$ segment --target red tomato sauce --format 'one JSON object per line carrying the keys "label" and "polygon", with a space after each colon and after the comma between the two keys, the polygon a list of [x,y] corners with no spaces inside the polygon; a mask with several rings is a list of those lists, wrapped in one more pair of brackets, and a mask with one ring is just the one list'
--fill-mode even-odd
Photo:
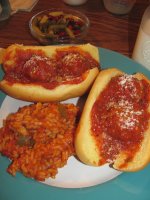
{"label": "red tomato sauce", "polygon": [[124,167],[130,160],[132,160],[139,148],[144,136],[143,133],[147,130],[148,126],[148,121],[150,117],[150,113],[148,113],[148,109],[150,97],[150,85],[144,80],[139,80],[135,78],[131,75],[123,75],[112,78],[111,80],[103,91],[98,97],[92,108],[91,117],[91,121],[92,125],[91,128],[99,149],[100,154],[103,158],[100,164],[103,164],[107,162],[112,162],[121,151],[125,152],[127,156],[126,162],[120,167]]}
{"label": "red tomato sauce", "polygon": [[[57,50],[55,55],[50,58],[46,56],[42,50],[31,50],[27,49],[27,50],[16,49],[16,53],[14,59],[14,63],[9,66],[4,62],[5,76],[5,80],[8,80],[11,84],[15,83],[30,84],[34,84],[41,85],[45,88],[52,89],[59,85],[64,84],[78,84],[85,80],[89,70],[95,67],[99,67],[99,63],[94,59],[93,59],[89,53],[81,51],[76,47],[67,49],[67,48],[61,50]],[[10,55],[6,55],[5,59],[7,62],[7,58],[11,60]]]}

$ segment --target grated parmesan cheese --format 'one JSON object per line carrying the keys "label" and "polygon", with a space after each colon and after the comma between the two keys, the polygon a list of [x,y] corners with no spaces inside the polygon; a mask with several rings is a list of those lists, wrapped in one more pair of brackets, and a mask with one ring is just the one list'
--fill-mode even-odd
{"label": "grated parmesan cheese", "polygon": [[133,107],[133,104],[126,100],[122,99],[118,102],[118,107],[121,109],[118,109],[122,111],[119,114],[118,112],[119,116],[119,123],[121,128],[124,129],[131,129],[138,123],[137,116],[142,114],[142,110],[139,110],[135,111]]}
{"label": "grated parmesan cheese", "polygon": [[83,57],[80,55],[76,53],[69,53],[71,54],[67,54],[62,60],[64,64],[65,63],[67,65],[72,65],[72,63],[75,63],[80,61],[78,60],[83,60]]}
{"label": "grated parmesan cheese", "polygon": [[25,62],[24,67],[31,66],[32,65],[36,65],[37,63],[37,61],[48,61],[48,58],[47,57],[43,57],[38,55],[33,55],[30,59]]}

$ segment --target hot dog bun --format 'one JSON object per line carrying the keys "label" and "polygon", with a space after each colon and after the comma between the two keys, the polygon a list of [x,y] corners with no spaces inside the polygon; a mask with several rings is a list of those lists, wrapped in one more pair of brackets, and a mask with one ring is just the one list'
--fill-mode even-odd
{"label": "hot dog bun", "polygon": [[[90,87],[97,75],[99,71],[99,61],[100,63],[99,57],[98,48],[89,44],[83,45],[69,46],[34,46],[12,45],[6,49],[2,59],[3,68],[5,73],[5,75],[2,81],[0,81],[0,89],[4,91],[7,94],[15,98],[27,101],[41,102],[56,101],[60,101],[79,96],[83,95]],[[55,55],[58,51],[61,52],[65,52],[69,51],[73,52],[78,53],[83,57],[88,55],[96,64],[96,65],[89,69],[84,71],[80,76],[76,76],[73,81],[70,77],[68,83],[66,80],[61,82],[62,76],[58,83],[53,87],[48,87],[43,84],[43,76],[48,74],[50,72],[38,76],[39,71],[36,76],[32,73],[28,72],[29,69],[22,71],[27,61],[29,63],[26,57],[26,52],[29,54],[34,54],[31,59],[34,59],[37,55],[37,60],[43,59],[42,62],[49,59],[54,60]],[[14,75],[15,69],[17,74],[19,69],[20,71],[19,79],[23,73],[28,73],[25,77],[23,76],[24,81],[16,80],[18,79],[10,80],[6,74],[10,74],[12,70]],[[18,61],[21,63],[16,70],[16,64]],[[51,74],[50,82],[56,75],[52,76]],[[21,60],[22,56],[25,61],[24,64]],[[59,57],[55,58],[56,63],[58,59],[62,59]],[[32,61],[31,64],[31,70],[36,66],[32,66]],[[26,81],[27,76],[30,76],[30,81],[27,79]],[[20,51],[25,54],[20,56]],[[41,80],[35,80],[39,76]],[[62,69],[60,64],[60,69],[57,73]],[[79,65],[79,69],[83,67]],[[32,80],[33,74],[34,76],[34,80]],[[78,81],[81,77],[82,81]],[[44,53],[44,59],[42,57]],[[54,67],[52,65],[53,69],[54,72]],[[68,74],[65,76],[68,77]],[[68,66],[74,67],[70,65]],[[68,72],[71,73],[73,72]]]}
{"label": "hot dog bun", "polygon": [[[97,132],[96,138],[92,128],[92,122],[93,124],[92,118],[95,114],[92,115],[93,110],[95,103],[100,95],[104,95],[103,91],[106,91],[111,80],[115,77],[124,75],[123,72],[115,68],[111,68],[106,70],[102,70],[97,77],[92,87],[88,97],[85,104],[77,130],[75,140],[75,147],[77,155],[82,162],[88,165],[97,166],[102,165],[106,163],[111,163],[111,166],[116,169],[122,171],[136,171],[141,169],[149,163],[150,157],[150,119],[149,115],[150,111],[150,100],[148,96],[149,90],[149,86],[150,82],[143,74],[139,73],[132,75],[137,80],[144,80],[146,84],[147,96],[143,97],[148,99],[148,103],[146,111],[147,112],[146,116],[147,122],[144,126],[144,131],[140,137],[142,137],[141,141],[137,140],[137,135],[138,133],[134,130],[135,135],[128,135],[124,133],[126,135],[121,135],[122,133],[120,132],[116,134],[113,130],[117,130],[116,126],[120,123],[118,122],[121,121],[126,125],[125,130],[130,131],[129,129],[132,129],[132,125],[137,121],[133,117],[135,113],[137,117],[140,115],[140,111],[136,111],[132,110],[131,104],[128,103],[127,100],[118,100],[118,105],[112,106],[111,110],[106,119],[108,127],[111,123],[112,126],[110,126],[111,130],[110,135],[106,135],[105,131],[101,132]],[[103,155],[104,151],[102,153],[102,147],[106,148],[106,154],[109,155],[109,151],[113,151],[114,146],[126,144],[122,142],[126,142],[128,144],[127,148],[118,147],[118,152],[112,160],[109,158],[106,160]],[[117,111],[121,113],[118,119],[112,121],[113,117],[113,111]],[[112,143],[112,138],[114,138],[115,144],[113,147],[108,141],[108,146],[104,145],[104,141],[110,140]],[[124,103],[125,108],[117,106],[123,101],[127,103]],[[133,98],[135,93],[136,95],[136,90],[131,90],[132,96]],[[122,79],[122,83],[121,81],[120,84],[125,84],[126,79]],[[143,122],[139,125],[137,120],[138,128],[140,129]],[[118,109],[125,109],[124,114]],[[101,139],[102,136],[98,134],[103,134],[106,138]],[[99,130],[103,130],[102,127],[95,127]],[[112,94],[115,96],[118,91],[113,89],[116,93]],[[136,148],[136,139],[138,143],[137,150]],[[117,107],[117,110],[113,110],[113,107]],[[139,90],[138,94],[143,94]],[[144,101],[141,97],[140,102]],[[132,143],[135,147],[131,148]],[[97,107],[96,110],[102,110]],[[130,83],[127,87],[131,87]],[[100,112],[100,117],[102,114]],[[111,95],[110,93],[107,95]],[[99,103],[99,107],[101,106]],[[114,128],[111,127],[114,126]]]}

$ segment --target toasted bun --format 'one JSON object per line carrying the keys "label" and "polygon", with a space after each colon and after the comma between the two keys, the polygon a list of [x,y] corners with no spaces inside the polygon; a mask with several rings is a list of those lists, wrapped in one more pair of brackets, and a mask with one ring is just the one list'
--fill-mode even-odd
{"label": "toasted bun", "polygon": [[[46,88],[39,84],[29,83],[30,84],[24,83],[11,83],[7,80],[3,79],[0,83],[0,87],[4,92],[13,97],[19,99],[27,101],[41,102],[56,101],[60,101],[79,96],[83,95],[90,87],[99,72],[99,70],[97,66],[87,71],[83,74],[84,80],[79,83],[63,84],[63,83],[51,89]],[[57,50],[70,48],[72,46],[31,46],[15,45],[11,45],[11,46],[7,48],[5,52],[2,60],[4,71],[7,72],[7,70],[11,69],[12,65],[15,61],[16,51],[16,49],[31,50],[43,50],[46,55],[46,56],[51,58],[55,53]],[[95,59],[99,64],[99,57],[98,48],[89,44],[84,44],[86,45],[80,45],[74,46],[80,49],[81,50],[89,53],[93,59]],[[9,59],[5,58],[9,57]]]}
{"label": "toasted bun", "polygon": [[2,64],[3,54],[4,56],[5,50],[4,48],[0,48],[0,64]]}
{"label": "toasted bun", "polygon": [[[75,147],[77,155],[81,161],[88,165],[96,166],[100,166],[101,165],[101,161],[103,158],[95,139],[92,133],[91,124],[91,111],[94,104],[98,97],[113,77],[124,74],[123,72],[115,68],[110,68],[112,69],[103,70],[100,72],[95,81],[90,92],[85,104],[77,130],[75,140]],[[143,168],[149,162],[150,158],[150,119],[148,123],[148,128],[144,133],[144,137],[142,141],[141,142],[139,150],[137,151],[131,161],[128,159],[127,154],[123,150],[118,153],[116,158],[114,159],[112,164],[113,168],[123,171],[136,171]],[[142,74],[138,73],[134,75],[133,76],[140,80],[144,79],[145,80],[149,83],[150,83],[148,79]],[[148,112],[150,112],[150,104],[148,107]]]}

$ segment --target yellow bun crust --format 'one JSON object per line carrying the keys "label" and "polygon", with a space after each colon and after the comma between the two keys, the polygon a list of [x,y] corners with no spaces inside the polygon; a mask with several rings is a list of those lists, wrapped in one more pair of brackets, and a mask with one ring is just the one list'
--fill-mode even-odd
{"label": "yellow bun crust", "polygon": [[[106,70],[102,70],[97,77],[92,87],[88,97],[85,104],[77,130],[75,138],[75,147],[77,155],[82,162],[88,165],[97,166],[99,166],[100,160],[101,162],[102,157],[96,144],[95,138],[92,136],[91,127],[90,114],[94,103],[99,95],[104,89],[111,79],[113,77],[124,74],[123,72],[115,68],[111,68]],[[144,138],[142,142],[139,150],[134,156],[131,162],[129,160],[126,166],[120,168],[120,166],[126,162],[127,156],[123,151],[118,154],[113,164],[112,163],[113,168],[114,168],[121,171],[136,171],[141,169],[149,163],[150,157],[150,121],[149,119],[148,129],[146,130],[144,134]],[[150,83],[148,79],[142,74],[138,73],[134,75],[133,76],[140,80],[143,79]],[[150,111],[150,106],[149,104],[148,111],[149,113]]]}
{"label": "yellow bun crust", "polygon": [[[99,70],[96,66],[95,68],[89,70],[84,73],[83,76],[86,77],[83,81],[79,83],[63,84],[59,85],[52,89],[48,89],[40,85],[32,83],[28,84],[17,83],[13,83],[13,84],[8,81],[4,79],[0,82],[0,89],[4,91],[7,94],[15,98],[27,101],[41,102],[56,101],[60,101],[79,96],[83,95],[86,91],[90,89],[91,86],[99,72]],[[70,48],[71,46],[70,45],[66,46],[30,46],[16,45],[12,45],[6,49],[5,53],[11,55],[10,56],[10,59],[5,61],[6,66],[11,68],[12,63],[14,62],[15,54],[15,50],[19,48],[24,50],[29,49],[34,50],[43,50],[47,57],[50,57],[54,55],[56,51],[57,50]],[[98,63],[100,62],[98,48],[92,45],[88,44],[83,44],[85,45],[77,45],[74,47],[78,47],[82,50],[89,53]],[[5,58],[5,54],[4,53],[4,59],[1,59],[3,63]],[[7,69],[4,65],[4,70],[7,71]]]}
{"label": "yellow bun crust", "polygon": [[0,48],[0,64],[2,64],[3,54],[4,56],[5,50],[4,48]]}
{"label": "yellow bun crust", "polygon": [[9,95],[17,99],[19,99],[27,101],[34,101],[38,102],[38,101],[42,102],[55,101],[60,101],[75,97],[83,95],[89,88],[95,79],[98,73],[98,69],[96,68],[94,68],[88,72],[88,75],[86,79],[79,84],[66,84],[58,86],[56,88],[49,90],[51,89],[47,89],[39,85],[14,83],[12,86],[8,81],[4,80],[3,79],[0,83],[0,88],[4,91]]}

